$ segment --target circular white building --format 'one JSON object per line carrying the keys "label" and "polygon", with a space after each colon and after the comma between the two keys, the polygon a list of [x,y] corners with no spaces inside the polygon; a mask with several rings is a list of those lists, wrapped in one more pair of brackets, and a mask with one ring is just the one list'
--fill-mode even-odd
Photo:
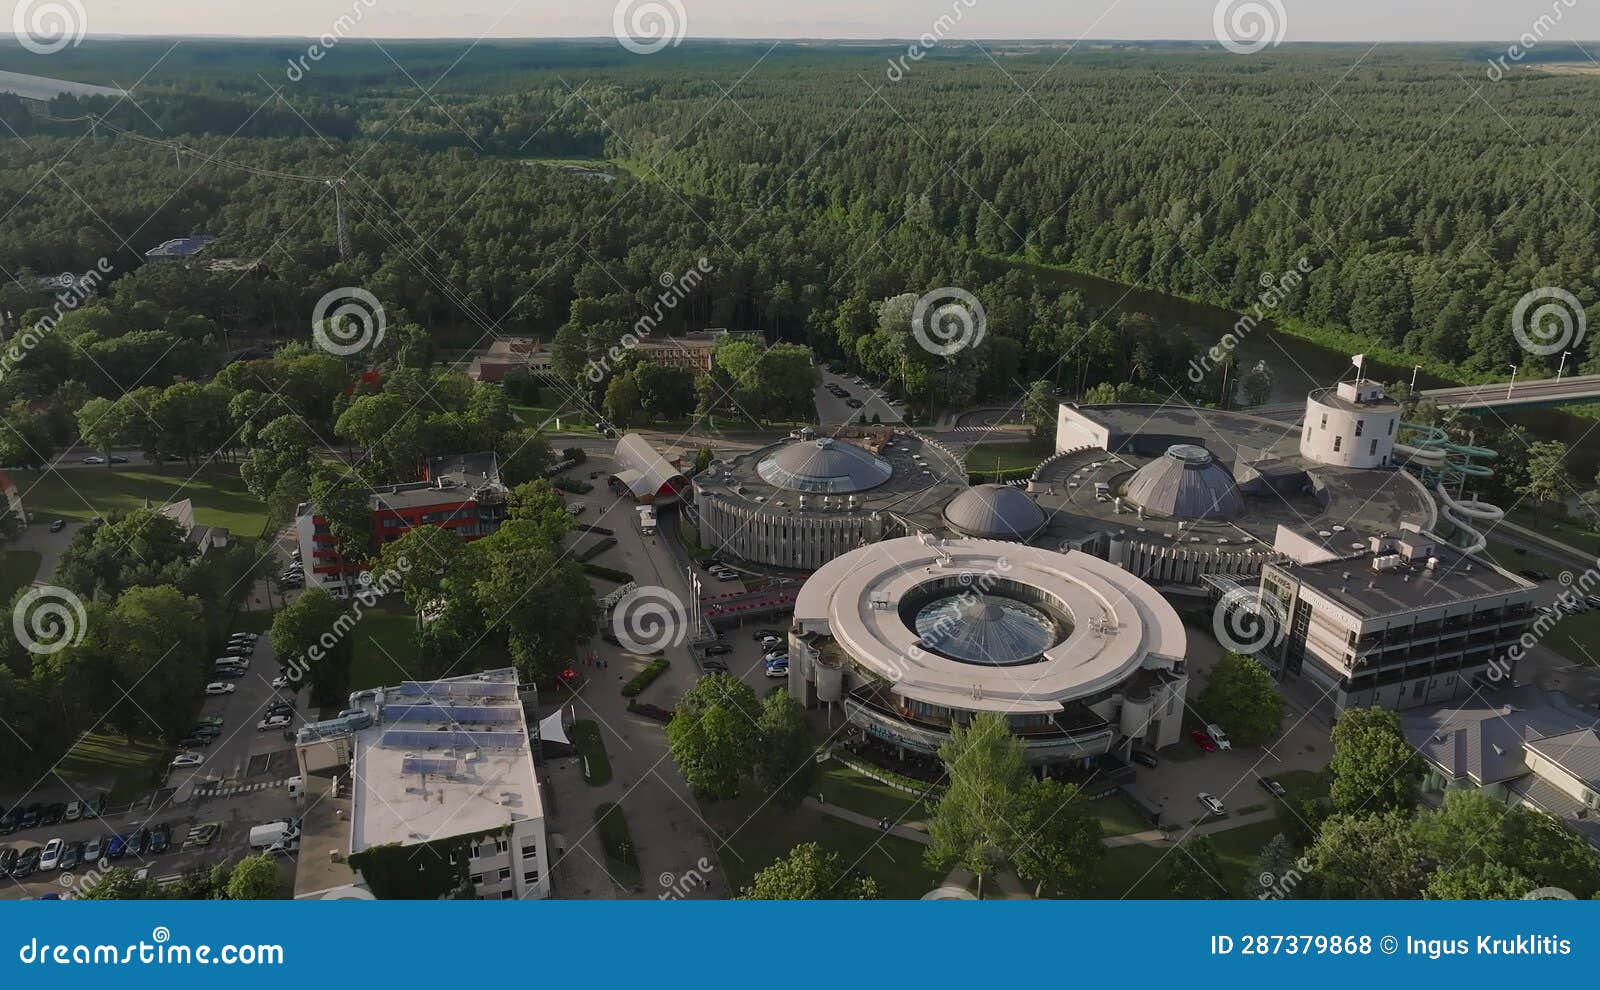
{"label": "circular white building", "polygon": [[791,634],[789,690],[804,703],[838,705],[849,720],[901,756],[936,753],[953,724],[963,724],[979,711],[999,712],[1023,741],[1029,763],[1047,768],[1080,765],[1110,751],[1125,756],[1134,744],[1159,748],[1179,740],[1187,678],[1183,668],[1187,635],[1176,611],[1155,589],[1116,565],[1080,552],[1063,553],[1009,542],[972,539],[941,540],[927,535],[893,539],[837,557],[812,575],[798,595]]}
{"label": "circular white building", "polygon": [[1317,463],[1356,468],[1375,468],[1389,465],[1399,427],[1402,408],[1400,403],[1387,397],[1381,383],[1369,381],[1340,382],[1334,389],[1319,389],[1309,393],[1299,449],[1302,456]]}

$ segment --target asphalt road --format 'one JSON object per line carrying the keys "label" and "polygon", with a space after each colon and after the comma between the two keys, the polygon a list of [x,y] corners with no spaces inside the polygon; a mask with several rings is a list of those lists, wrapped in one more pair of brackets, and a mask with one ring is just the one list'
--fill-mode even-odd
{"label": "asphalt road", "polygon": [[[822,381],[815,391],[815,400],[819,423],[824,425],[847,424],[861,422],[872,422],[874,418],[883,423],[902,423],[902,415],[872,383],[859,384],[853,379],[826,370],[821,373]],[[826,388],[830,384],[836,384],[850,394],[847,398],[837,398]],[[860,400],[861,408],[852,408],[847,404],[850,399]]]}

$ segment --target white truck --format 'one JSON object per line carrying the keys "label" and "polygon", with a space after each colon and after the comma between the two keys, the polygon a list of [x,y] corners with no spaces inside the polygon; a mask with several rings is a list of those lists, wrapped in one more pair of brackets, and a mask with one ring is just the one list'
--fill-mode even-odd
{"label": "white truck", "polygon": [[300,835],[300,821],[286,818],[257,825],[251,828],[249,835],[249,845],[252,850],[279,853],[294,851],[298,848]]}

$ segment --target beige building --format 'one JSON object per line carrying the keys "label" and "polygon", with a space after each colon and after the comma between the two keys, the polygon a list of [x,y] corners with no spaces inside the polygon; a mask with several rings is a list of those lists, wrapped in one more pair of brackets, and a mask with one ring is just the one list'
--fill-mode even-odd
{"label": "beige building", "polygon": [[679,337],[645,338],[638,341],[637,348],[649,361],[686,370],[698,375],[709,374],[712,369],[713,355],[717,346],[725,341],[742,339],[762,341],[762,334],[752,331],[731,331],[724,329],[709,329],[688,333]]}

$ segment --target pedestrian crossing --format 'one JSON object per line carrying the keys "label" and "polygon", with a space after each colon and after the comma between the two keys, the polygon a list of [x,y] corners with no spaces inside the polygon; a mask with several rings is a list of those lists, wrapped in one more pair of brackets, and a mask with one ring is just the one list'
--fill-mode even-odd
{"label": "pedestrian crossing", "polygon": [[200,786],[195,789],[194,796],[199,797],[225,797],[285,786],[290,778],[285,777],[278,780],[228,785],[218,785]]}

